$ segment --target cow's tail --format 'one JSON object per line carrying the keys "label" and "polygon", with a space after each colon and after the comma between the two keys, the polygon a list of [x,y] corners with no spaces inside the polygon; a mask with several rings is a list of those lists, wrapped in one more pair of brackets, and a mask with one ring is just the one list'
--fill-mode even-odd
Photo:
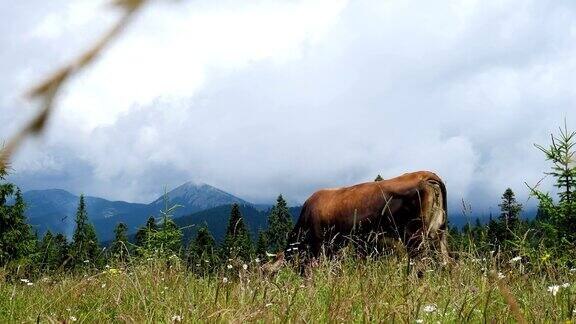
{"label": "cow's tail", "polygon": [[447,240],[448,231],[447,226],[448,221],[447,204],[447,192],[446,187],[444,183],[440,178],[436,176],[428,180],[429,183],[430,181],[433,185],[437,185],[440,189],[442,198],[442,209],[444,218],[439,228],[440,236],[438,239],[439,248],[444,262],[450,262],[451,260],[448,249]]}

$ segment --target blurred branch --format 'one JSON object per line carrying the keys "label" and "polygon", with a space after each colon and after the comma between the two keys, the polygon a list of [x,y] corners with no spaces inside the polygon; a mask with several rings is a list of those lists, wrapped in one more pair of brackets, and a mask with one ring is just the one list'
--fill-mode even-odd
{"label": "blurred branch", "polygon": [[122,8],[124,12],[122,16],[114,26],[106,33],[91,47],[69,63],[29,90],[25,95],[31,99],[40,99],[41,103],[41,107],[35,116],[19,131],[11,138],[7,142],[4,147],[0,150],[0,169],[5,169],[14,153],[21,145],[26,138],[32,135],[38,135],[45,129],[47,120],[54,111],[54,101],[65,82],[71,77],[89,65],[111,42],[127,26],[134,15],[143,5],[148,0],[115,0],[112,5]]}

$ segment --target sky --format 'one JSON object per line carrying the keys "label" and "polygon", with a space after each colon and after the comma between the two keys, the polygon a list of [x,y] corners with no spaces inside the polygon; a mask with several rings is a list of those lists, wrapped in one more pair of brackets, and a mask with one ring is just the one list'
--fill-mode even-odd
{"label": "sky", "polygon": [[[43,136],[27,141],[13,160],[10,179],[25,190],[55,188],[116,200],[148,203],[168,189],[190,180],[208,183],[252,202],[267,203],[282,193],[292,205],[300,204],[313,192],[324,187],[341,187],[372,180],[380,173],[385,179],[416,170],[433,170],[446,182],[451,208],[459,208],[463,199],[477,214],[496,210],[503,191],[510,186],[523,204],[534,205],[525,184],[535,185],[550,167],[533,143],[548,145],[550,136],[566,119],[569,127],[576,127],[576,2],[569,0],[485,1],[313,0],[257,1],[207,0],[152,1],[91,67],[71,79],[57,98],[57,110]],[[120,12],[105,1],[87,0],[20,1],[12,0],[0,2],[0,140],[6,141],[39,107],[23,96],[26,90],[88,47],[118,19]],[[540,184],[543,191],[553,190],[549,177]]]}

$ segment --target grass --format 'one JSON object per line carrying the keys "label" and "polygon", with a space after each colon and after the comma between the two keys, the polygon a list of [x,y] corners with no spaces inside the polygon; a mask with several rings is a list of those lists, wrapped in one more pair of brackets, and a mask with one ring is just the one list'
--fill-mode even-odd
{"label": "grass", "polygon": [[[406,259],[388,257],[374,260],[360,260],[345,258],[326,260],[303,276],[291,267],[286,267],[274,276],[266,276],[259,269],[259,264],[251,262],[244,271],[242,264],[233,264],[232,269],[226,268],[217,274],[201,277],[187,271],[182,263],[178,262],[169,267],[161,260],[150,260],[127,269],[109,268],[87,275],[60,275],[53,277],[41,277],[30,285],[20,280],[13,282],[2,281],[0,288],[0,322],[144,322],[162,323],[207,321],[212,322],[405,322],[514,322],[518,316],[510,309],[510,300],[504,298],[501,288],[508,289],[518,304],[522,316],[529,322],[576,322],[576,272],[565,269],[548,269],[537,274],[526,272],[518,262],[501,269],[494,269],[492,260],[484,261],[472,258],[463,258],[453,267],[447,268],[440,265],[410,265]],[[555,296],[548,290],[551,285],[571,284],[566,288],[561,286]],[[489,275],[490,269],[500,273],[501,280]]]}

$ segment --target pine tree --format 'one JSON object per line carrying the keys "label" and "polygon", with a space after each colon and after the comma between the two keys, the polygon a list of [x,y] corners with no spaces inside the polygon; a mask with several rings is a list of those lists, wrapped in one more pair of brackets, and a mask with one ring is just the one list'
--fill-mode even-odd
{"label": "pine tree", "polygon": [[286,249],[288,235],[293,228],[292,218],[286,202],[280,194],[275,205],[271,210],[268,220],[268,230],[266,234],[270,250],[274,253]]}
{"label": "pine tree", "polygon": [[539,207],[540,219],[538,222],[538,227],[543,234],[549,246],[556,247],[560,254],[566,251],[576,250],[576,162],[576,131],[569,131],[565,120],[564,128],[560,128],[559,136],[551,135],[551,145],[547,148],[537,144],[534,145],[546,155],[546,159],[552,162],[552,171],[547,173],[555,178],[556,182],[555,185],[558,189],[558,195],[559,199],[557,203],[548,193],[544,193],[535,188],[530,188],[533,194],[539,201]]}
{"label": "pine tree", "polygon": [[258,232],[258,236],[256,246],[256,256],[262,259],[266,259],[267,253],[267,249],[269,245],[266,233],[266,231],[261,230]]}
{"label": "pine tree", "polygon": [[57,255],[56,262],[56,268],[68,266],[71,259],[70,248],[67,239],[63,234],[59,233],[54,238],[54,242]]}
{"label": "pine tree", "polygon": [[117,259],[122,261],[126,261],[129,254],[127,234],[127,228],[126,224],[122,223],[118,223],[114,231],[115,235],[115,238],[112,244],[111,249],[113,257]]}
{"label": "pine tree", "polygon": [[209,229],[205,224],[199,228],[195,239],[189,244],[188,261],[188,266],[196,272],[203,273],[207,273],[216,268],[217,262],[217,258],[216,243]]}
{"label": "pine tree", "polygon": [[40,258],[40,266],[41,270],[48,271],[56,269],[59,265],[59,252],[56,245],[55,238],[52,233],[48,230],[41,241],[38,250]]}
{"label": "pine tree", "polygon": [[93,225],[89,223],[84,196],[81,194],[78,208],[76,214],[76,227],[73,236],[73,240],[71,250],[72,255],[75,266],[85,265],[91,263],[96,263],[98,258],[99,246],[96,234]]}
{"label": "pine tree", "polygon": [[522,205],[517,202],[514,193],[511,188],[507,188],[503,194],[501,198],[502,200],[499,206],[501,210],[500,217],[500,221],[504,224],[506,228],[511,229],[515,229],[519,222],[519,215],[522,209]]}
{"label": "pine tree", "polygon": [[154,216],[150,216],[147,221],[145,226],[139,228],[136,234],[135,239],[135,243],[138,247],[142,248],[146,248],[149,244],[149,240],[152,233],[156,232],[158,229]]}
{"label": "pine tree", "polygon": [[[21,193],[19,189],[11,183],[0,183],[0,266],[4,265],[10,261],[22,259],[31,255],[35,250],[37,246],[37,238],[32,232],[30,225],[27,224],[25,214],[25,204]],[[4,180],[7,174],[4,169],[0,169],[0,180]],[[7,202],[13,195],[15,198],[14,203],[8,206]]]}
{"label": "pine tree", "polygon": [[252,253],[252,244],[249,232],[245,224],[240,211],[239,205],[235,202],[232,206],[229,220],[226,233],[222,247],[223,259],[238,258],[246,261],[250,260]]}
{"label": "pine tree", "polygon": [[378,174],[376,178],[374,180],[375,182],[384,180],[380,174]]}

